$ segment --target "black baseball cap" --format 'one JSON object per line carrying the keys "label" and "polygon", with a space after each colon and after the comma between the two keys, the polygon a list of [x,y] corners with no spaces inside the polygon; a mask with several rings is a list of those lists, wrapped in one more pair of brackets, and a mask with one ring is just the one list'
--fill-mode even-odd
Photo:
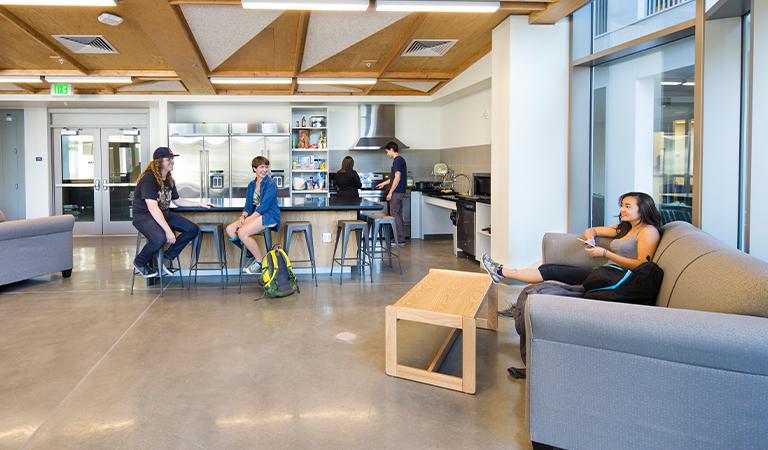
{"label": "black baseball cap", "polygon": [[166,147],[159,147],[154,151],[153,155],[153,159],[156,160],[161,160],[159,159],[165,158],[176,157],[180,155],[176,154],[173,154],[173,153],[170,148]]}

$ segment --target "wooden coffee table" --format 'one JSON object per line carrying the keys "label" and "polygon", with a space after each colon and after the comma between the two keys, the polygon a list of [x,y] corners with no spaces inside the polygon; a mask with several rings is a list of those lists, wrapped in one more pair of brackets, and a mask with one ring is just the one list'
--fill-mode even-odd
{"label": "wooden coffee table", "polygon": [[[386,371],[388,375],[407,379],[472,394],[476,392],[476,329],[481,328],[495,331],[497,327],[497,297],[490,278],[487,274],[431,269],[427,276],[420,281],[399,300],[395,304],[386,307],[385,339]],[[404,320],[448,327],[453,329],[441,346],[437,354],[426,369],[422,369],[398,364],[397,353],[397,320]],[[458,335],[462,335],[462,376],[458,377],[437,372]],[[484,303],[487,307],[486,317],[476,317]]]}

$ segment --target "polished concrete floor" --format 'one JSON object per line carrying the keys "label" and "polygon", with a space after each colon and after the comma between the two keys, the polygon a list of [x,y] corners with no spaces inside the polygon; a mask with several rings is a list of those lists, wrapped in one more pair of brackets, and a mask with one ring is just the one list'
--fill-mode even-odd
{"label": "polished concrete floor", "polygon": [[[391,377],[384,374],[384,307],[394,302],[431,268],[480,271],[478,264],[451,256],[449,243],[416,241],[403,248],[404,276],[376,265],[373,284],[347,274],[343,286],[321,274],[319,288],[301,276],[302,293],[285,299],[252,301],[260,294],[252,281],[239,295],[236,286],[221,290],[215,277],[188,290],[175,285],[160,299],[157,289],[140,282],[133,296],[129,295],[133,237],[75,238],[75,274],[68,280],[57,274],[6,286],[0,292],[0,448],[184,448],[396,448],[530,448],[524,426],[524,383],[507,377],[505,367],[520,360],[512,322],[500,320],[499,332],[478,331],[477,395],[469,395]],[[419,359],[419,352],[436,341],[429,330],[416,330],[417,342],[401,350],[405,358]]]}

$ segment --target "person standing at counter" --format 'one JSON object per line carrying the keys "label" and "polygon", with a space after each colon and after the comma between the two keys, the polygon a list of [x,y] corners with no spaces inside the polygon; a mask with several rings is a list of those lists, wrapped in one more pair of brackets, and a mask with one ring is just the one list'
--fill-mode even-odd
{"label": "person standing at counter", "polygon": [[360,199],[358,190],[362,188],[362,183],[358,174],[354,169],[354,161],[351,156],[347,156],[343,159],[341,168],[336,174],[335,180],[337,188],[337,198],[347,200],[358,200]]}
{"label": "person standing at counter", "polygon": [[244,273],[255,274],[261,273],[261,262],[265,256],[260,249],[256,240],[253,236],[263,232],[266,228],[278,229],[280,225],[280,212],[277,200],[277,186],[270,174],[270,161],[265,156],[257,156],[252,161],[252,169],[257,177],[248,184],[245,206],[240,218],[226,227],[226,232],[232,242],[238,245],[244,245],[253,256],[255,260],[244,269]]}
{"label": "person standing at counter", "polygon": [[[157,276],[158,272],[151,265],[152,256],[166,244],[171,245],[165,250],[163,265],[159,269],[170,275],[170,262],[174,260],[188,243],[198,235],[199,228],[195,223],[169,210],[171,201],[178,206],[185,206],[209,208],[213,205],[180,198],[171,174],[176,156],[169,147],[158,147],[153,154],[153,159],[139,176],[134,192],[133,205],[133,226],[148,239],[146,244],[134,259],[134,269],[145,278]],[[174,232],[181,232],[178,237]]]}
{"label": "person standing at counter", "polygon": [[390,178],[377,185],[377,189],[381,189],[388,185],[390,186],[386,199],[389,203],[389,212],[395,219],[398,237],[398,245],[405,245],[405,230],[402,211],[403,202],[403,198],[406,192],[407,180],[406,176],[407,172],[407,165],[405,160],[399,153],[399,147],[397,143],[393,142],[389,142],[384,148],[388,157],[393,159]]}

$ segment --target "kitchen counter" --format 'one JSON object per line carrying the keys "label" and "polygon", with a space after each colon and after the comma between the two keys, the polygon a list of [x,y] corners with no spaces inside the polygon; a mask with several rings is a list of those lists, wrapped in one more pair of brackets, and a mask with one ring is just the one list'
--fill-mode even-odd
{"label": "kitchen counter", "polygon": [[422,195],[445,200],[452,201],[458,201],[462,200],[469,201],[474,201],[479,203],[490,204],[490,199],[486,198],[480,198],[471,196],[467,196],[456,194],[445,194],[437,192],[431,192],[423,191]]}
{"label": "kitchen counter", "polygon": [[[284,223],[294,221],[309,221],[312,226],[313,243],[318,273],[327,273],[330,269],[338,221],[343,220],[356,220],[360,212],[371,212],[383,209],[382,205],[365,199],[354,201],[324,198],[316,199],[292,198],[278,198],[281,214],[281,229],[272,231],[272,243],[284,245]],[[209,209],[198,207],[177,207],[172,210],[196,223],[220,223],[226,226],[239,218],[246,199],[233,199],[214,202],[215,206]],[[293,238],[289,256],[292,260],[304,260],[309,258],[303,235],[296,233]],[[240,257],[240,249],[227,241],[226,246],[228,267],[230,274],[237,274]],[[216,249],[209,234],[203,238],[200,261],[213,261],[217,259]],[[354,258],[357,247],[354,239],[351,238],[346,257]],[[306,272],[307,263],[298,263],[299,269],[294,266],[299,274]],[[219,275],[218,270],[205,270],[204,275]],[[257,241],[264,250],[264,239],[259,235]],[[187,249],[182,259],[186,264],[189,252]]]}
{"label": "kitchen counter", "polygon": [[[307,211],[377,211],[384,208],[381,204],[364,199],[358,200],[349,200],[333,198],[317,198],[313,199],[299,198],[278,198],[278,204],[281,212],[285,212],[292,211],[296,212]],[[212,202],[215,206],[209,209],[198,207],[175,207],[172,211],[179,212],[242,212],[245,203],[245,199],[227,199],[217,202]]]}

